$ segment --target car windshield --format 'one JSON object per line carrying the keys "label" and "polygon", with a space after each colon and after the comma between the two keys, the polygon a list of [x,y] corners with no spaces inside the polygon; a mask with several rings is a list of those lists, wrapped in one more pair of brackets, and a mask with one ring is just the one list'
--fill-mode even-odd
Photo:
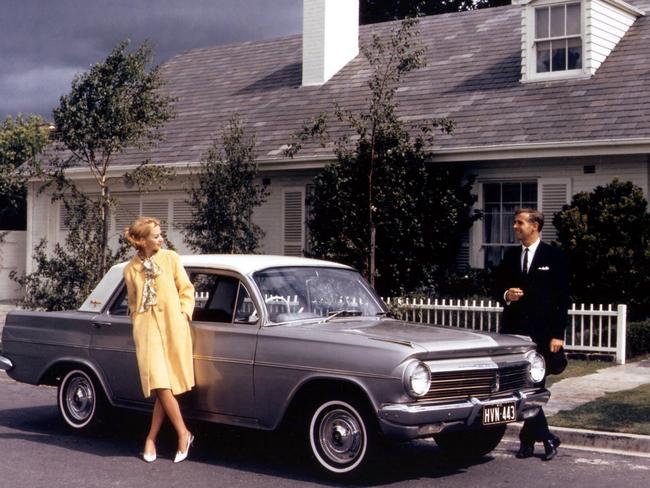
{"label": "car windshield", "polygon": [[321,267],[283,267],[264,270],[254,274],[254,278],[263,296],[270,321],[274,323],[282,323],[312,319],[330,318],[344,316],[378,316],[386,313],[379,299],[358,272],[353,270]]}

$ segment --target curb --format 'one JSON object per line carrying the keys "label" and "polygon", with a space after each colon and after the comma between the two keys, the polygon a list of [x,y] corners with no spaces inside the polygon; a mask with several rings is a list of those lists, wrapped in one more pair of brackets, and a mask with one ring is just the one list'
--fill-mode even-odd
{"label": "curb", "polygon": [[[644,435],[590,430],[559,427],[555,427],[551,425],[551,430],[560,437],[563,445],[590,448],[605,449],[627,454],[650,454],[650,436]],[[505,437],[518,441],[522,423],[508,424]]]}

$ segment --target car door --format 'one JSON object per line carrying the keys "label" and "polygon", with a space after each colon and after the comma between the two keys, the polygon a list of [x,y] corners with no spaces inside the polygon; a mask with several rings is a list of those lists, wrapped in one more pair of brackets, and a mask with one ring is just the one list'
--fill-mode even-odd
{"label": "car door", "polygon": [[193,345],[196,386],[189,401],[191,408],[203,412],[245,418],[250,420],[255,418],[255,407],[253,383],[253,369],[259,326],[255,305],[248,290],[237,275],[223,271],[194,269],[189,271],[190,279],[194,285],[196,301],[192,322]]}
{"label": "car door", "polygon": [[144,402],[140,379],[135,352],[135,345],[133,340],[131,319],[128,315],[128,302],[125,283],[121,283],[116,292],[108,303],[105,311],[93,317],[91,324],[92,328],[89,351],[92,360],[98,365],[107,381],[112,397],[119,402]]}

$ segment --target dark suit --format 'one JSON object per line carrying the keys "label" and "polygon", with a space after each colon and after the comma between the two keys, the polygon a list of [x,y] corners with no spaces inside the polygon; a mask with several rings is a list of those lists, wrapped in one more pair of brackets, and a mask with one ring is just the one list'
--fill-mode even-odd
{"label": "dark suit", "polygon": [[[504,307],[500,331],[502,333],[526,335],[532,338],[541,354],[547,357],[549,353],[549,345],[552,338],[564,340],[569,302],[568,268],[565,256],[561,250],[541,241],[529,266],[529,273],[523,273],[521,264],[522,256],[522,246],[517,246],[508,250],[499,269],[495,294]],[[538,415],[525,421],[520,436],[522,443],[532,444],[536,441],[544,441],[551,437],[544,414],[541,409]],[[510,288],[521,288],[525,294],[518,300],[505,304],[504,293]]]}

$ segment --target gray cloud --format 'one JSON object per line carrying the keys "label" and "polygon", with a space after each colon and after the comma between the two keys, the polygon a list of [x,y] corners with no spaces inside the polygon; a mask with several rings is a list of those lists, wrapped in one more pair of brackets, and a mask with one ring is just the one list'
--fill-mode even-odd
{"label": "gray cloud", "polygon": [[178,53],[189,49],[214,45],[272,38],[298,33],[301,29],[302,0],[19,0],[0,0],[0,120],[9,115],[37,113],[49,119],[61,95],[67,93],[74,75],[87,70],[90,65],[103,59],[114,45],[122,39],[129,38],[135,45],[147,40],[154,44],[157,62],[163,62]]}

